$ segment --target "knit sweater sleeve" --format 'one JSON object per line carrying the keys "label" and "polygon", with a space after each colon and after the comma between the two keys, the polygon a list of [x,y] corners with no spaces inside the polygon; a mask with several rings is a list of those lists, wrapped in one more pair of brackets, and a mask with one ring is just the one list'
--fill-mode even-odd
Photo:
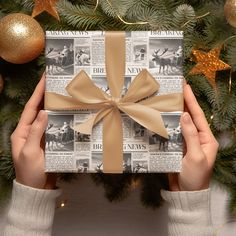
{"label": "knit sweater sleeve", "polygon": [[211,219],[210,206],[210,189],[199,191],[187,191],[173,192],[162,190],[161,193],[162,197],[167,201],[169,206],[168,211],[169,220],[168,227],[169,236],[214,236],[216,235],[214,231]]}
{"label": "knit sweater sleeve", "polygon": [[60,194],[61,190],[47,190],[37,189],[26,186],[14,181],[13,186],[12,197],[11,202],[3,235],[6,236],[50,236],[52,227],[55,209],[55,205],[56,199]]}

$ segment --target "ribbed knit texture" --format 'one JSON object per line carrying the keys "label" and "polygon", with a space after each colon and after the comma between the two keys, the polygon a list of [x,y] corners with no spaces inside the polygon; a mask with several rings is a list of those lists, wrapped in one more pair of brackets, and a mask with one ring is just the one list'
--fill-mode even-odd
{"label": "ribbed knit texture", "polygon": [[9,211],[7,217],[7,221],[5,229],[3,235],[6,236],[50,236],[52,227],[55,209],[55,199],[60,195],[61,191],[59,190],[46,190],[36,189],[22,185],[15,181],[14,180],[13,186],[12,199]]}
{"label": "ribbed knit texture", "polygon": [[[18,183],[14,181],[12,200],[7,218],[7,223],[2,236],[51,236],[55,207],[56,198],[60,195],[60,190],[43,190],[31,188]],[[162,196],[169,204],[169,208],[168,212],[169,216],[168,228],[169,232],[168,236],[215,236],[211,220],[210,209],[210,191],[208,190],[188,192],[173,192],[162,190],[161,192]],[[164,236],[168,235],[160,235]]]}
{"label": "ribbed knit texture", "polygon": [[214,231],[211,219],[210,204],[210,189],[199,191],[189,191],[173,192],[162,190],[161,193],[162,197],[169,203],[169,207],[168,212],[169,217],[168,228],[169,236],[214,236],[216,235]]}

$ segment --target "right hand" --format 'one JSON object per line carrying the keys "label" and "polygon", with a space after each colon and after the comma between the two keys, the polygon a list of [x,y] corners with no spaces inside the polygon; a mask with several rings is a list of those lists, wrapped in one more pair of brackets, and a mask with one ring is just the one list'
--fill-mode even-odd
{"label": "right hand", "polygon": [[41,145],[41,141],[45,130],[47,126],[47,113],[42,110],[40,112],[40,105],[42,101],[44,93],[45,85],[45,77],[43,76],[36,88],[33,94],[27,103],[22,114],[19,122],[15,130],[11,135],[12,153],[13,160],[15,168],[16,176],[16,181],[24,185],[35,188],[44,189],[54,189],[56,182],[56,174],[49,174],[45,173],[44,168],[44,164],[45,160],[44,155],[44,149]]}

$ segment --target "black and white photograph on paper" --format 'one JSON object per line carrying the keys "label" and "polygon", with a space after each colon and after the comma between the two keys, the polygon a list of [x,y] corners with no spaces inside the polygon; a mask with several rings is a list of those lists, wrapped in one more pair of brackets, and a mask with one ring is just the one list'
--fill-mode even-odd
{"label": "black and white photograph on paper", "polygon": [[124,153],[123,156],[123,172],[126,173],[130,173],[132,172],[131,157],[131,153]]}
{"label": "black and white photograph on paper", "polygon": [[77,159],[76,162],[76,167],[78,171],[78,173],[87,173],[89,170],[89,160],[88,158],[85,158],[81,159]]}
{"label": "black and white photograph on paper", "polygon": [[146,62],[147,56],[147,45],[145,44],[137,44],[133,46],[133,61],[136,62]]}
{"label": "black and white photograph on paper", "polygon": [[147,130],[143,126],[136,122],[134,122],[134,138],[141,138],[139,137],[143,138],[147,137]]}
{"label": "black and white photograph on paper", "polygon": [[[105,92],[109,94],[110,94],[109,88],[108,86],[106,77],[102,76],[93,76],[92,79],[95,85],[100,88]],[[122,95],[124,95],[127,91],[130,85],[131,81],[131,77],[125,77],[124,84],[122,91]]]}
{"label": "black and white photograph on paper", "polygon": [[74,75],[74,40],[72,39],[48,39],[46,43],[45,55],[46,73],[48,75],[57,75],[61,76],[70,75]]}
{"label": "black and white photograph on paper", "polygon": [[76,46],[75,49],[75,65],[78,66],[90,66],[90,61],[91,57],[90,48],[89,46]]}
{"label": "black and white photograph on paper", "polygon": [[48,125],[45,132],[45,150],[48,151],[60,152],[62,151],[66,152],[67,151],[74,151],[74,130],[72,129],[74,116],[72,115],[55,115],[49,114],[48,117]]}
{"label": "black and white photograph on paper", "polygon": [[85,134],[75,131],[75,142],[90,142],[90,135],[89,134]]}
{"label": "black and white photograph on paper", "polygon": [[149,139],[150,151],[155,152],[182,152],[183,139],[182,137],[180,124],[179,119],[180,121],[180,115],[162,115],[163,120],[165,125],[165,127],[168,133],[168,139],[157,134],[150,132],[149,133]]}
{"label": "black and white photograph on paper", "polygon": [[150,38],[149,41],[149,68],[151,73],[158,75],[182,75],[182,71],[183,53],[182,39],[166,39]]}
{"label": "black and white photograph on paper", "polygon": [[144,160],[134,160],[133,163],[133,173],[148,173],[148,161]]}
{"label": "black and white photograph on paper", "polygon": [[91,168],[92,170],[90,171],[94,172],[101,173],[103,172],[103,168],[102,157],[103,156],[102,152],[92,152],[92,168]]}

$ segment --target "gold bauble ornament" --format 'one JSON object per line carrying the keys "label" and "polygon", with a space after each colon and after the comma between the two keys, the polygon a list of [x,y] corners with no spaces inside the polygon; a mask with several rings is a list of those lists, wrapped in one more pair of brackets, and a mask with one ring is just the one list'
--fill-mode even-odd
{"label": "gold bauble ornament", "polygon": [[45,44],[45,39],[44,32],[39,23],[35,19],[30,16],[24,14],[18,13],[13,13],[15,14],[10,14],[0,19],[0,57],[9,62],[16,64],[23,64],[33,60],[34,59],[39,56],[43,49]]}
{"label": "gold bauble ornament", "polygon": [[4,86],[4,81],[1,75],[0,73],[0,95],[3,90]]}
{"label": "gold bauble ornament", "polygon": [[227,0],[224,6],[224,13],[226,18],[228,22],[231,26],[236,27],[236,0]]}

